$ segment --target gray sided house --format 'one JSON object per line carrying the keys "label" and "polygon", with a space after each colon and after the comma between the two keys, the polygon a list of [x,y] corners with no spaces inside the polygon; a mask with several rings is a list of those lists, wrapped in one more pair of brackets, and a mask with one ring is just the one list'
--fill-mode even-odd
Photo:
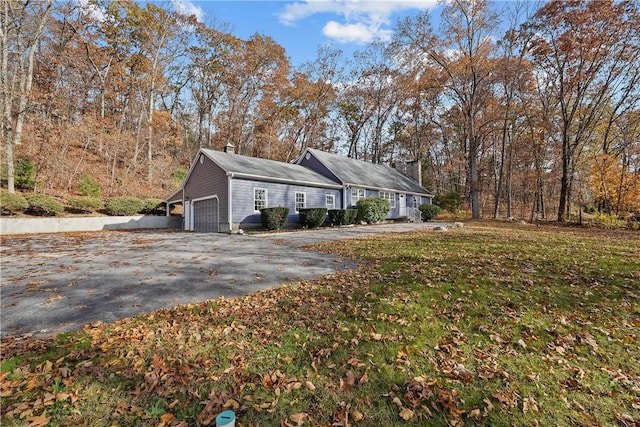
{"label": "gray sided house", "polygon": [[288,224],[293,225],[299,222],[298,213],[300,208],[325,207],[329,209],[342,209],[354,206],[358,199],[366,197],[383,197],[392,203],[388,218],[406,217],[419,220],[418,205],[425,203],[430,203],[432,196],[412,178],[391,168],[312,149],[306,149],[295,163],[287,163],[233,154],[233,146],[226,146],[224,152],[205,149],[199,150],[180,189],[165,200],[168,205],[183,204],[184,230],[210,232],[232,232],[241,229],[261,228],[260,208],[281,206],[289,208]]}
{"label": "gray sided house", "polygon": [[243,228],[261,228],[260,209],[266,207],[288,207],[290,213],[287,223],[298,223],[298,209],[316,207],[340,208],[341,185],[309,169],[299,165],[234,154],[231,146],[227,146],[223,152],[206,149],[200,149],[195,158],[181,188],[165,201],[169,204],[183,203],[184,229],[192,231],[215,232],[231,232]]}
{"label": "gray sided house", "polygon": [[359,199],[374,197],[378,197],[386,199],[391,203],[391,209],[387,218],[403,218],[420,219],[420,214],[418,209],[421,204],[430,204],[433,196],[419,184],[421,180],[421,167],[418,161],[407,164],[408,175],[386,166],[350,158],[313,149],[306,149],[299,158],[297,163],[313,170],[343,185],[343,206],[354,207]]}

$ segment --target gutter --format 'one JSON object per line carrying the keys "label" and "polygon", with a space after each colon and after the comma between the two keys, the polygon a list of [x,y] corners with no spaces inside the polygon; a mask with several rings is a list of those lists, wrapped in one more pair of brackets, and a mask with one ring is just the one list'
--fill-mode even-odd
{"label": "gutter", "polygon": [[348,183],[344,185],[348,188],[354,188],[352,187],[371,189],[381,191],[396,193],[403,193],[407,194],[414,195],[434,197],[434,196],[426,192],[418,192],[406,190],[378,187],[374,187],[366,185],[360,184]]}
{"label": "gutter", "polygon": [[242,173],[238,173],[228,172],[227,175],[231,174],[231,178],[243,178],[261,181],[281,183],[297,185],[306,186],[318,187],[323,188],[342,189],[343,185],[324,183],[305,181],[300,181],[283,178],[268,177],[257,175]]}

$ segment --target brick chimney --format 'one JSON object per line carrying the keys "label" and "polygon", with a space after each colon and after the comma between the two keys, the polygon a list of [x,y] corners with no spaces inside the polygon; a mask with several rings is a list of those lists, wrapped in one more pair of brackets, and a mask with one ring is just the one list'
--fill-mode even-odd
{"label": "brick chimney", "polygon": [[224,152],[230,154],[234,154],[234,146],[232,144],[228,143],[224,148]]}
{"label": "brick chimney", "polygon": [[406,162],[406,173],[416,181],[420,185],[422,185],[422,179],[421,160],[413,160],[415,161]]}

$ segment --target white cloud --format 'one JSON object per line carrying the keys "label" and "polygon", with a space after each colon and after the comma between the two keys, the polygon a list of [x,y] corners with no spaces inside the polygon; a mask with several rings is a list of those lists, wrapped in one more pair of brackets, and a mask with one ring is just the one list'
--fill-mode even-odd
{"label": "white cloud", "polygon": [[105,18],[105,14],[104,9],[100,7],[95,4],[90,4],[88,0],[78,0],[78,4],[81,10],[85,13],[90,16],[94,19],[100,22],[104,22]]}
{"label": "white cloud", "polygon": [[199,22],[203,22],[204,17],[205,13],[201,7],[195,5],[192,1],[188,0],[171,0],[177,12],[183,15],[188,16],[194,15]]}
{"label": "white cloud", "polygon": [[333,21],[328,21],[323,28],[323,34],[328,37],[342,43],[354,42],[361,44],[372,42],[376,39],[389,39],[392,30],[386,30],[361,23],[347,24],[343,24]]}
{"label": "white cloud", "polygon": [[[367,43],[376,39],[388,39],[391,34],[392,15],[411,9],[422,10],[433,8],[438,5],[436,0],[304,0],[296,3],[288,3],[279,15],[280,21],[286,25],[294,25],[298,22],[313,15],[324,14],[330,15],[333,19],[328,20],[324,26],[323,33],[328,37],[340,42],[346,42]],[[334,17],[342,17],[339,23]]]}

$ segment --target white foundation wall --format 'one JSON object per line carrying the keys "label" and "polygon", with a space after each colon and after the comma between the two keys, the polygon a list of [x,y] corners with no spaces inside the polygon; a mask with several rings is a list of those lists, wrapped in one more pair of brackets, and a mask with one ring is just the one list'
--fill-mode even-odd
{"label": "white foundation wall", "polygon": [[140,215],[138,216],[93,217],[57,218],[0,218],[0,234],[4,235],[17,234],[46,233],[86,231],[113,230],[154,229],[182,229],[182,218],[179,216],[148,216]]}

